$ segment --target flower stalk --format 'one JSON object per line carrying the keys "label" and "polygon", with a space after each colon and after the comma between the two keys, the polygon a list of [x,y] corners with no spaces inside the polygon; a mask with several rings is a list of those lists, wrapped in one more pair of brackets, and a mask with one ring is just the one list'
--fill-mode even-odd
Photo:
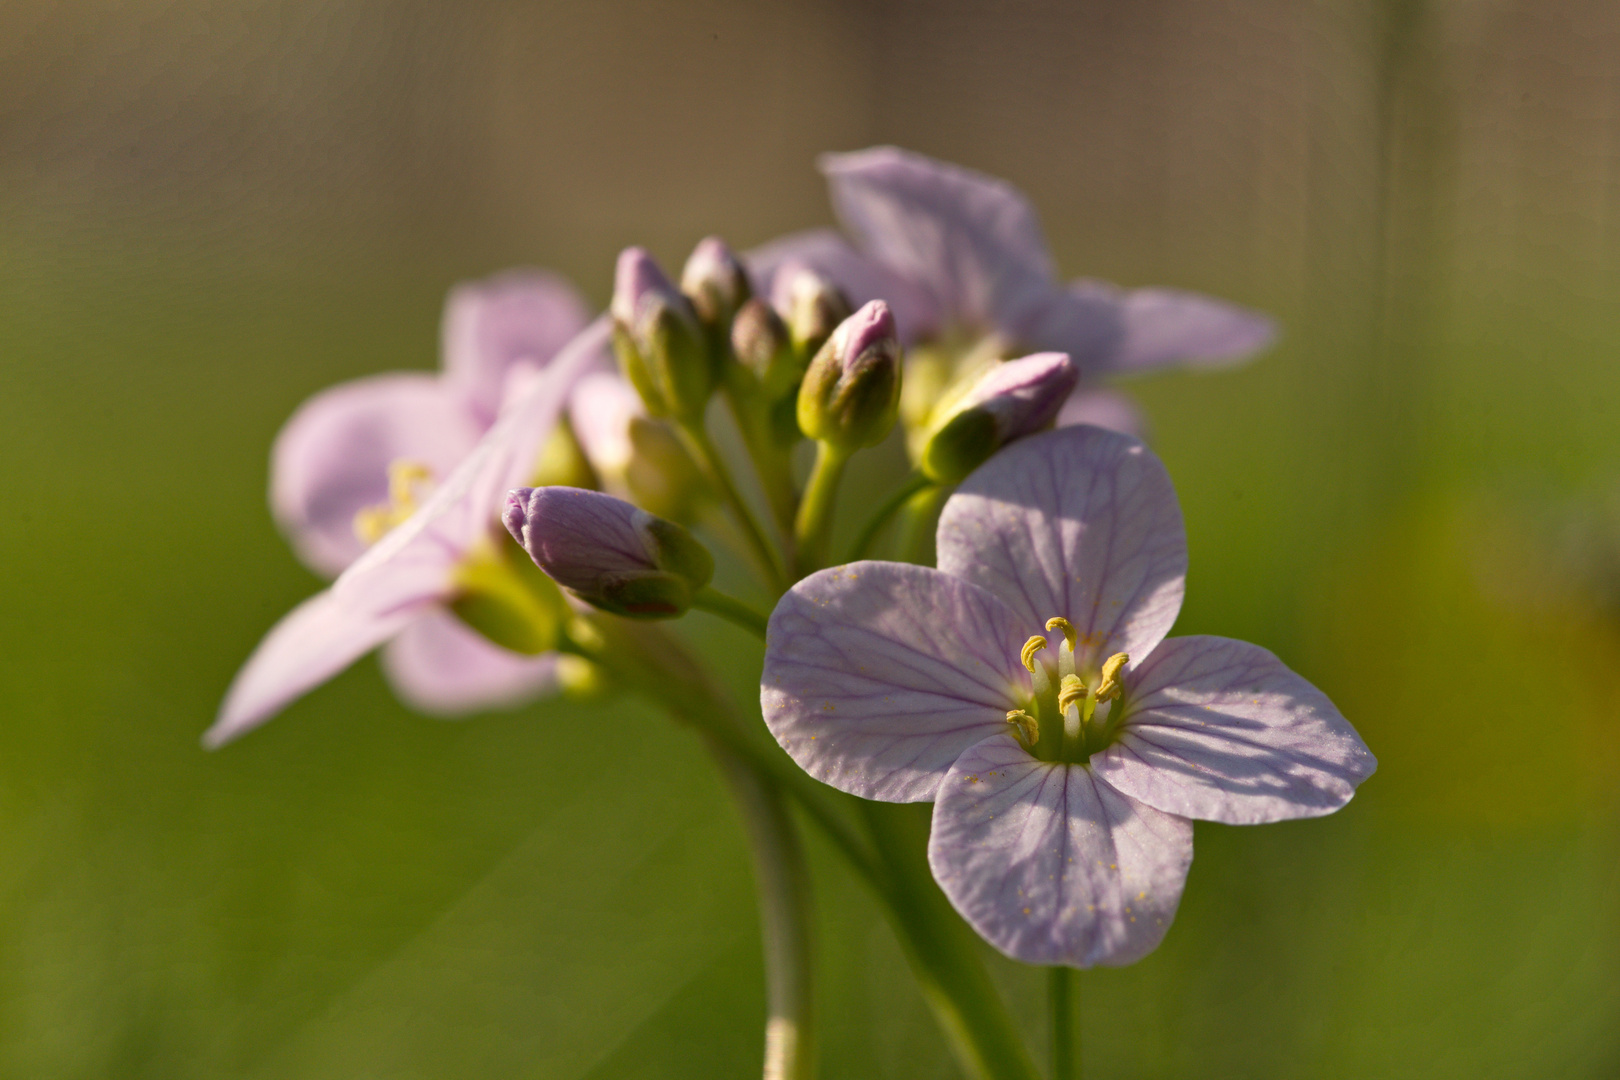
{"label": "flower stalk", "polygon": [[1056,966],[1048,969],[1048,990],[1049,1026],[1052,1080],[1081,1080],[1080,1004],[1079,972],[1065,966]]}
{"label": "flower stalk", "polygon": [[1032,1080],[1040,1076],[984,964],[977,937],[959,917],[932,878],[924,853],[927,829],[908,806],[861,801],[862,812],[889,875],[886,909],[919,986],[950,1042],[951,1049],[966,1073],[977,1080]]}
{"label": "flower stalk", "polygon": [[750,551],[774,594],[779,594],[791,584],[777,548],[769,539],[765,530],[741,493],[707,431],[701,424],[680,424],[677,429],[688,450],[701,467],[707,480],[721,496],[735,522],[742,531]]}
{"label": "flower stalk", "polygon": [[874,512],[865,524],[852,547],[847,561],[854,562],[868,557],[880,533],[895,515],[911,498],[930,486],[932,482],[921,472],[913,472]]}
{"label": "flower stalk", "polygon": [[795,521],[795,536],[799,576],[810,573],[826,564],[830,549],[837,491],[850,455],[849,451],[824,441],[817,443],[816,456]]}
{"label": "flower stalk", "polygon": [[706,587],[694,595],[691,606],[722,618],[764,640],[767,623],[766,617],[736,598],[720,592],[711,587]]}

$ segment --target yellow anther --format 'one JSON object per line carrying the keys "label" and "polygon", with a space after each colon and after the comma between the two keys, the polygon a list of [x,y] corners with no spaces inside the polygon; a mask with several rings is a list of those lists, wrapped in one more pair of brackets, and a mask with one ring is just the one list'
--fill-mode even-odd
{"label": "yellow anther", "polygon": [[1101,668],[1101,680],[1097,693],[1097,701],[1107,701],[1117,697],[1121,689],[1118,678],[1122,669],[1129,660],[1128,654],[1121,652],[1112,655],[1105,660]]}
{"label": "yellow anther", "polygon": [[1077,632],[1071,623],[1061,616],[1054,616],[1047,621],[1046,630],[1061,630],[1065,638],[1071,653],[1075,651],[1077,640]]}
{"label": "yellow anther", "polygon": [[1039,740],[1039,727],[1037,719],[1023,710],[1011,710],[1006,715],[1006,721],[1016,726],[1026,746],[1031,748],[1035,746]]}
{"label": "yellow anther", "polygon": [[1048,643],[1044,635],[1034,635],[1029,638],[1021,648],[1020,657],[1023,664],[1030,673],[1035,673],[1035,654],[1047,647]]}
{"label": "yellow anther", "polygon": [[1087,688],[1079,677],[1071,674],[1063,677],[1060,684],[1058,702],[1061,710],[1065,711],[1071,706],[1084,700],[1087,694]]}
{"label": "yellow anther", "polygon": [[390,502],[400,509],[414,513],[419,487],[433,479],[433,472],[426,464],[408,459],[399,459],[389,463],[388,470]]}
{"label": "yellow anther", "polygon": [[432,470],[423,463],[400,458],[388,465],[388,502],[362,508],[353,518],[353,527],[357,536],[368,545],[374,543],[396,526],[411,516],[418,509],[420,495],[433,478]]}

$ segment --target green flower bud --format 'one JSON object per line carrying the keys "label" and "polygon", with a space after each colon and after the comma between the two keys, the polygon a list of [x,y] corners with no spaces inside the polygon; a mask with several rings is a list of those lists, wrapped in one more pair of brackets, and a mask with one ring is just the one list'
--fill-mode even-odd
{"label": "green flower bud", "polygon": [[776,402],[796,389],[803,375],[805,364],[795,349],[787,327],[776,311],[763,301],[756,298],[750,300],[739,309],[732,325],[731,340],[733,350],[740,363],[754,376],[766,400]]}
{"label": "green flower bud", "polygon": [[1065,353],[1042,353],[996,364],[944,408],[936,420],[919,457],[920,470],[937,484],[956,484],[1007,443],[1049,427],[1079,381],[1079,369]]}
{"label": "green flower bud", "polygon": [[669,281],[645,249],[627,248],[619,256],[610,311],[613,319],[613,342],[623,370],[653,416],[668,416],[684,423],[699,422],[716,383],[716,359],[692,305]]}
{"label": "green flower bud", "polygon": [[737,311],[753,294],[747,273],[739,258],[719,237],[709,236],[698,243],[684,267],[681,278],[681,290],[689,299],[700,321],[714,332],[722,343]]}
{"label": "green flower bud", "polygon": [[901,376],[901,352],[892,315],[883,301],[872,301],[838,325],[807,368],[797,400],[797,420],[805,435],[848,452],[878,443],[886,436],[896,420]]}
{"label": "green flower bud", "polygon": [[837,326],[850,317],[852,309],[848,300],[837,286],[818,272],[802,264],[790,263],[778,270],[773,287],[772,304],[785,320],[791,339],[800,356],[806,358],[814,356],[823,346]]}

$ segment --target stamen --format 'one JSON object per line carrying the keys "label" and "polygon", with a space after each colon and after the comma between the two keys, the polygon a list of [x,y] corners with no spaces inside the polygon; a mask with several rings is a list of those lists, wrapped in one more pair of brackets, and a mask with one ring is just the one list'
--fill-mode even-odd
{"label": "stamen", "polygon": [[1037,719],[1023,710],[1011,710],[1006,715],[1006,721],[1018,727],[1020,735],[1027,748],[1032,749],[1039,742],[1039,725]]}
{"label": "stamen", "polygon": [[419,486],[431,481],[433,477],[433,471],[423,463],[407,459],[397,459],[388,465],[389,489],[389,499],[396,506],[414,513]]}
{"label": "stamen", "polygon": [[1060,684],[1058,700],[1059,706],[1062,711],[1066,712],[1070,706],[1085,700],[1088,691],[1085,685],[1078,676],[1071,674],[1063,677]]}
{"label": "stamen", "polygon": [[364,543],[372,544],[415,512],[419,504],[418,499],[433,478],[432,470],[423,463],[407,459],[397,459],[388,465],[388,502],[363,508],[354,515],[353,527],[356,534]]}
{"label": "stamen", "polygon": [[1077,632],[1071,623],[1062,616],[1054,616],[1047,621],[1046,630],[1060,629],[1064,635],[1071,654],[1075,652],[1078,637]]}
{"label": "stamen", "polygon": [[1111,700],[1119,694],[1121,687],[1118,677],[1122,669],[1129,660],[1128,654],[1121,652],[1109,657],[1101,666],[1101,682],[1097,691],[1097,698],[1099,702]]}
{"label": "stamen", "polygon": [[1032,675],[1035,671],[1035,654],[1047,647],[1048,643],[1044,635],[1032,635],[1021,648],[1020,657],[1023,664]]}

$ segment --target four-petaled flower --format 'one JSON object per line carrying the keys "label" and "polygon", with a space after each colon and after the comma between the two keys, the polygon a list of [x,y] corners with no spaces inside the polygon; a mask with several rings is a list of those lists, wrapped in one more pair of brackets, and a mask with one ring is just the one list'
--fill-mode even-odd
{"label": "four-petaled flower", "polygon": [[[820,166],[829,181],[833,206],[855,245],[833,230],[815,229],[785,236],[750,253],[749,264],[767,295],[772,276],[785,264],[809,265],[834,280],[856,304],[879,297],[889,302],[905,341],[943,340],[1003,358],[1043,350],[1068,352],[1081,369],[1083,385],[1059,419],[1059,425],[1102,422],[1139,432],[1142,424],[1128,398],[1095,388],[1100,377],[1139,374],[1171,366],[1209,366],[1241,361],[1267,346],[1275,334],[1271,320],[1259,313],[1195,293],[1167,288],[1123,289],[1094,279],[1059,282],[1035,212],[1025,196],[1005,181],[891,146],[821,156]],[[931,379],[908,370],[907,379],[920,390]]]}
{"label": "four-petaled flower", "polygon": [[[455,287],[447,299],[442,322],[441,372],[390,372],[351,380],[324,390],[304,402],[278,433],[272,452],[270,502],[275,517],[302,561],[323,577],[336,577],[453,471],[495,421],[501,402],[525,378],[544,367],[590,321],[587,307],[575,289],[560,276],[541,270],[516,270]],[[544,691],[553,679],[551,658],[522,656],[492,644],[444,610],[424,610],[388,644],[382,664],[398,695],[419,710],[448,715],[514,702]]]}
{"label": "four-petaled flower", "polygon": [[886,802],[935,801],[928,856],[936,878],[960,913],[996,948],[1024,962],[1081,966],[1133,963],[1158,945],[1175,913],[1192,856],[1192,818],[1242,825],[1327,814],[1341,807],[1377,764],[1352,727],[1323,694],[1259,646],[1207,635],[1165,639],[1181,606],[1186,565],[1186,535],[1177,499],[1161,462],[1136,439],[1081,425],[1029,438],[1001,452],[967,478],[945,506],[938,530],[938,568],[865,561],[822,571],[796,584],[771,615],[762,687],[764,718],[781,745],[812,775],[849,793]]}
{"label": "four-petaled flower", "polygon": [[[540,679],[549,679],[554,660],[541,640],[525,643],[527,656],[497,648],[457,621],[449,608],[471,597],[489,606],[533,606],[541,602],[514,580],[501,547],[507,539],[498,517],[508,491],[531,480],[541,451],[582,377],[605,364],[609,324],[601,317],[578,333],[543,369],[527,373],[510,391],[496,422],[441,483],[347,567],[329,588],[300,604],[273,627],[234,679],[215,722],[203,739],[215,747],[262,723],[292,701],[386,641],[402,642],[426,621],[457,630],[428,639],[407,658],[430,670],[440,684],[463,687],[487,703],[504,684],[510,697],[537,693],[535,671],[491,668],[490,654],[513,665],[537,664]],[[524,633],[525,622],[517,619],[513,634]]]}

